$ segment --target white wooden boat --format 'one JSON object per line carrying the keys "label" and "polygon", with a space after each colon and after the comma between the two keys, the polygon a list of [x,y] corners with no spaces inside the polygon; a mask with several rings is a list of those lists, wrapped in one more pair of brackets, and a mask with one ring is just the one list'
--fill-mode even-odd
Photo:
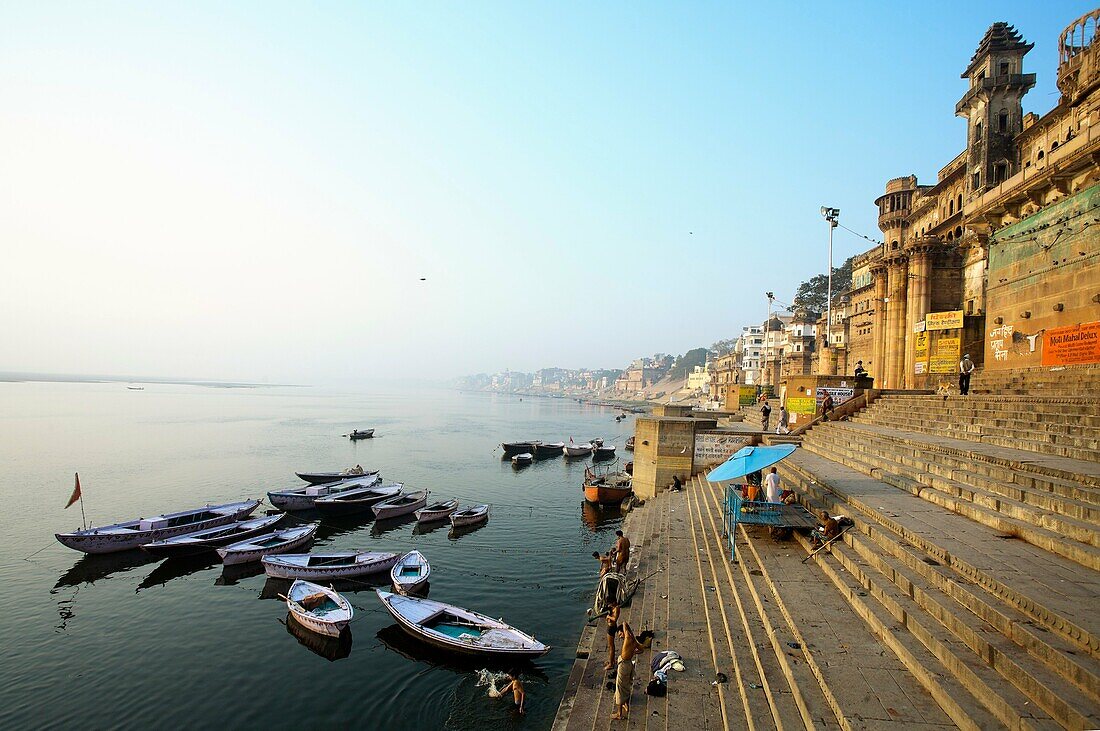
{"label": "white wooden boat", "polygon": [[313,509],[318,498],[355,489],[375,486],[381,482],[381,477],[376,473],[368,475],[351,477],[333,482],[318,484],[312,484],[306,487],[277,491],[268,492],[268,499],[275,508],[286,511]]}
{"label": "white wooden boat", "polygon": [[417,550],[413,550],[400,557],[391,568],[391,578],[395,591],[400,594],[407,595],[416,591],[426,584],[430,576],[431,571],[430,566],[425,556]]}
{"label": "white wooden boat", "polygon": [[566,457],[577,457],[590,455],[593,450],[593,445],[589,443],[577,444],[570,443],[564,446],[563,452]]}
{"label": "white wooden boat", "polygon": [[482,614],[436,601],[400,595],[376,589],[379,599],[406,632],[438,648],[469,655],[521,658],[539,657],[547,653],[551,648],[501,620],[494,619]]}
{"label": "white wooden boat", "polygon": [[300,526],[279,530],[216,549],[223,563],[229,565],[259,561],[266,555],[288,552],[311,541],[320,523],[311,523]]}
{"label": "white wooden boat", "polygon": [[317,498],[314,503],[314,507],[320,512],[326,515],[351,515],[369,511],[375,504],[396,496],[402,492],[403,485],[399,483],[382,483],[371,487],[357,488]]}
{"label": "white wooden boat", "polygon": [[408,514],[426,506],[429,491],[418,491],[411,493],[404,493],[374,505],[372,509],[377,520],[383,520]]}
{"label": "white wooden boat", "polygon": [[532,454],[528,453],[514,455],[511,459],[513,466],[523,466],[531,464],[534,458]]}
{"label": "white wooden boat", "polygon": [[451,527],[458,528],[473,525],[487,521],[489,517],[490,509],[489,505],[482,504],[466,507],[455,512],[451,517]]}
{"label": "white wooden boat", "polygon": [[262,558],[265,573],[270,577],[288,579],[334,580],[365,575],[387,571],[398,561],[400,554],[391,552],[377,552],[345,551],[320,553],[269,555]]}
{"label": "white wooden boat", "polygon": [[110,553],[134,549],[155,541],[211,528],[246,519],[261,503],[256,500],[245,501],[216,505],[208,505],[199,508],[147,518],[142,518],[111,525],[82,529],[69,533],[54,534],[57,540],[67,547],[87,553]]}
{"label": "white wooden boat", "polygon": [[163,557],[189,556],[214,551],[217,547],[240,541],[246,538],[271,531],[277,523],[283,519],[284,514],[278,514],[249,519],[153,542],[140,547],[154,556]]}
{"label": "white wooden boat", "polygon": [[286,597],[286,602],[291,615],[305,628],[323,635],[338,637],[352,620],[354,613],[351,604],[342,596],[333,590],[307,581],[297,580],[291,586]]}
{"label": "white wooden boat", "polygon": [[457,510],[459,504],[457,499],[445,501],[437,501],[414,512],[419,523],[427,523],[445,520]]}

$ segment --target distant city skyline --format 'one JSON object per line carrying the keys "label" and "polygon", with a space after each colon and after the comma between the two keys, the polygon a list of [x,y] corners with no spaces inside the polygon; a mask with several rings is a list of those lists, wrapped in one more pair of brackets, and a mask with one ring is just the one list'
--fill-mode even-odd
{"label": "distant city skyline", "polygon": [[[199,2],[178,5],[10,3],[0,7],[0,117],[6,187],[0,206],[6,272],[0,292],[0,370],[307,384],[412,378],[442,381],[468,374],[553,367],[622,368],[639,355],[677,353],[735,336],[767,315],[766,290],[788,303],[798,283],[826,270],[827,230],[818,208],[839,207],[843,226],[877,240],[875,199],[888,179],[913,173],[925,184],[965,146],[965,122],[953,113],[967,83],[959,78],[989,24],[1007,20],[1034,46],[1025,66],[1038,77],[1023,106],[1042,115],[1056,103],[1057,37],[1066,24],[1095,5],[1083,2],[784,5],[636,4],[301,5]],[[834,265],[872,243],[838,229]]]}

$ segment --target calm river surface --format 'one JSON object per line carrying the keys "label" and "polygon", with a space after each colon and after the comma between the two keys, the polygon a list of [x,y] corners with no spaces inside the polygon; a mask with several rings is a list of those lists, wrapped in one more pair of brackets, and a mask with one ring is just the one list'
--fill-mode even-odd
{"label": "calm river surface", "polygon": [[[224,388],[152,384],[133,392],[121,383],[0,383],[0,540],[3,544],[0,601],[0,727],[165,728],[372,728],[399,729],[548,728],[560,700],[598,568],[590,553],[609,547],[620,516],[584,505],[580,487],[585,461],[547,460],[516,472],[494,447],[504,439],[582,440],[600,436],[622,449],[634,421],[615,422],[615,410],[568,401],[435,391],[344,391],[316,388]],[[228,573],[215,561],[157,562],[133,553],[86,557],[55,542],[53,533],[79,527],[79,505],[63,510],[79,471],[89,522],[96,525],[248,497],[302,485],[293,471],[340,469],[357,463],[437,497],[493,504],[491,522],[474,532],[452,537],[447,527],[416,535],[410,522],[380,529],[368,520],[323,523],[314,548],[402,551],[418,548],[433,564],[430,597],[502,618],[554,647],[550,654],[521,668],[528,690],[529,713],[523,719],[475,685],[480,662],[460,664],[405,637],[368,587],[345,593],[356,608],[351,646],[293,635],[285,627],[286,608],[260,570]],[[355,427],[376,427],[378,438],[354,443],[340,436]]]}

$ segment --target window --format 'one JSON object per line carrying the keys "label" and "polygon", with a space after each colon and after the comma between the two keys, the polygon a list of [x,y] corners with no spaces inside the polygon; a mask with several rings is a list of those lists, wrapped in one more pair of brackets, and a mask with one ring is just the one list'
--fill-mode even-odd
{"label": "window", "polygon": [[994,165],[994,178],[993,180],[994,184],[1002,182],[1006,179],[1007,167],[1006,163],[1001,162]]}
{"label": "window", "polygon": [[981,141],[983,128],[982,122],[978,121],[975,125],[975,141]]}
{"label": "window", "polygon": [[1008,126],[1008,114],[1005,112],[1001,112],[998,116],[998,128],[1000,132],[1007,132]]}
{"label": "window", "polygon": [[1045,155],[1044,151],[1043,150],[1039,150],[1037,155],[1037,159],[1040,160],[1044,159]]}
{"label": "window", "polygon": [[980,172],[974,172],[972,178],[972,189],[976,190],[980,188],[981,184],[981,176]]}
{"label": "window", "polygon": [[952,215],[954,214],[955,208],[954,200],[952,200],[949,205],[949,214]]}
{"label": "window", "polygon": [[966,314],[968,315],[972,315],[974,310],[974,301],[975,300],[971,299],[967,301]]}
{"label": "window", "polygon": [[999,67],[999,75],[1007,75],[1009,72],[1009,63],[1006,61],[1001,61]]}
{"label": "window", "polygon": [[957,199],[957,209],[962,212],[963,206],[963,197],[961,193],[959,193]]}

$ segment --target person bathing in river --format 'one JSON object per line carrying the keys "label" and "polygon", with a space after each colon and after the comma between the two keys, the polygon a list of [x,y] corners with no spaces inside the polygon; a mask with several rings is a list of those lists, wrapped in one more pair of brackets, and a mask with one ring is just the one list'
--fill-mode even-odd
{"label": "person bathing in river", "polygon": [[612,559],[610,553],[606,554],[602,554],[595,550],[592,554],[593,558],[597,559],[600,563],[600,568],[599,577],[602,578],[612,567]]}
{"label": "person bathing in river", "polygon": [[514,703],[519,713],[524,715],[525,711],[525,689],[516,672],[514,671],[504,676],[507,684],[499,689],[499,693],[502,697],[510,690],[513,694]]}
{"label": "person bathing in river", "polygon": [[618,537],[613,550],[615,557],[615,565],[616,571],[621,572],[626,568],[630,553],[630,542],[625,536],[622,530],[618,530],[614,533]]}

